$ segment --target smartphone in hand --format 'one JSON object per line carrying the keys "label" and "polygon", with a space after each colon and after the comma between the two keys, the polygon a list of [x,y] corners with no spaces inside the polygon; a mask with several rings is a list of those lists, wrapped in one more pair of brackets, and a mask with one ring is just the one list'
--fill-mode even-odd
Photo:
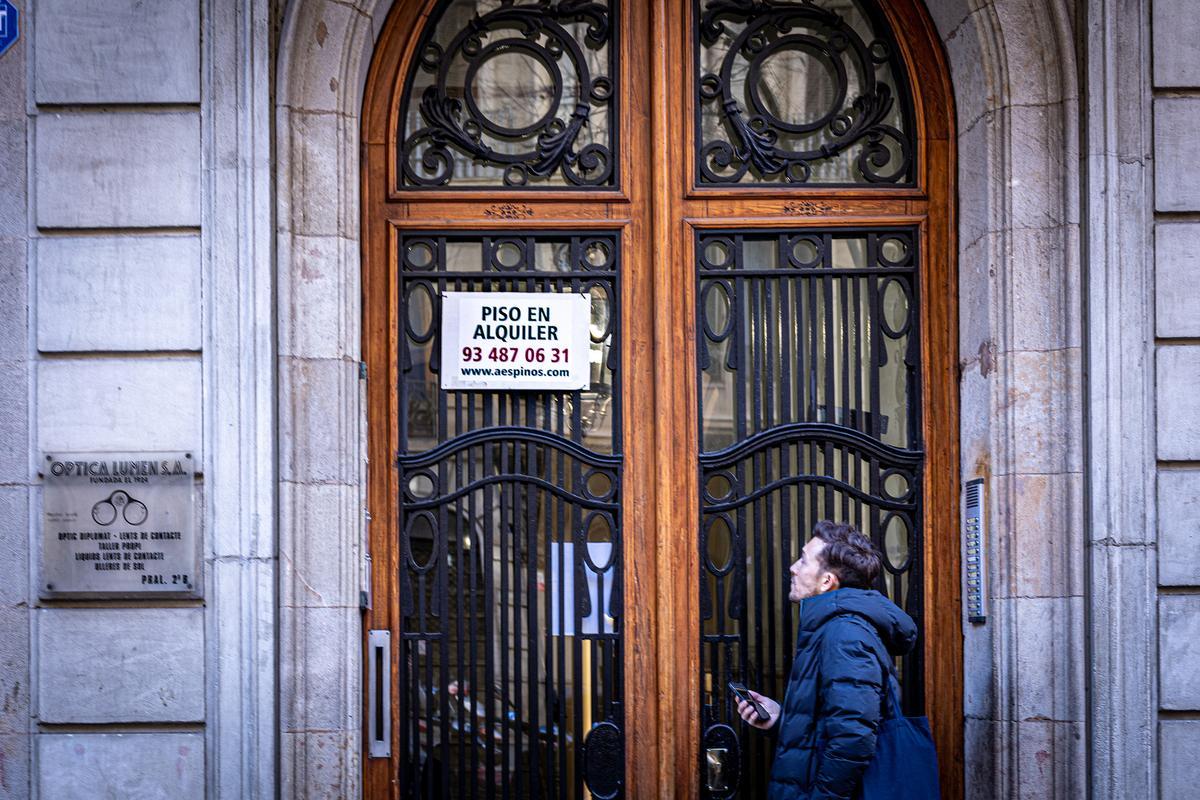
{"label": "smartphone in hand", "polygon": [[742,700],[750,704],[754,710],[760,722],[767,722],[770,718],[770,716],[760,702],[759,702],[752,696],[747,688],[740,682],[731,681],[727,684],[729,689],[736,699]]}

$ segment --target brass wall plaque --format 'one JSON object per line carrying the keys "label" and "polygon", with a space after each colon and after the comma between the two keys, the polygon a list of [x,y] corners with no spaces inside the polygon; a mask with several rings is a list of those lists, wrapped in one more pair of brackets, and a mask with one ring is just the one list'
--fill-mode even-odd
{"label": "brass wall plaque", "polygon": [[48,453],[44,458],[43,529],[40,594],[44,598],[83,597],[118,597],[151,594],[193,598],[200,595],[199,554],[194,519],[194,467],[192,453],[179,452],[124,453]]}

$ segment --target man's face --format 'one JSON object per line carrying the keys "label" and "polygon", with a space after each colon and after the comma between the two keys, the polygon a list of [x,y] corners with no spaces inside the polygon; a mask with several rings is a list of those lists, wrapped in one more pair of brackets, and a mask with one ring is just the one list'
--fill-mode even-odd
{"label": "man's face", "polygon": [[813,537],[804,545],[799,559],[793,563],[789,569],[791,577],[789,601],[796,602],[837,588],[838,582],[836,575],[826,570],[822,561],[821,554],[825,547],[825,542],[821,538]]}

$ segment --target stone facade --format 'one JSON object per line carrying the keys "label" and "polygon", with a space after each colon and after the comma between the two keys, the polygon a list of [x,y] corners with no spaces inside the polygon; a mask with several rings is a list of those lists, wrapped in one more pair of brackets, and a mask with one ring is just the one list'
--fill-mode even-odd
{"label": "stone facade", "polygon": [[[0,399],[0,497],[5,555],[0,579],[0,798],[234,798],[275,796],[276,778],[276,545],[270,132],[270,4],[215,2],[74,2],[42,0],[20,4],[22,37],[0,60],[0,284],[0,360],[5,378]],[[204,574],[202,600],[119,603],[40,601],[37,592],[41,497],[38,464],[44,450],[104,451],[130,448],[195,453]]]}
{"label": "stone facade", "polygon": [[1158,767],[1162,798],[1183,798],[1194,794],[1198,774],[1195,759],[1200,702],[1196,644],[1200,635],[1200,570],[1195,543],[1200,540],[1200,521],[1193,515],[1200,504],[1200,404],[1197,400],[1200,383],[1200,329],[1197,257],[1191,246],[1200,236],[1200,196],[1196,189],[1197,139],[1194,132],[1200,109],[1200,67],[1194,57],[1200,25],[1188,5],[1177,0],[1154,0],[1151,28],[1153,35],[1153,214],[1155,306],[1153,331],[1156,401],[1155,456],[1157,464],[1157,673]]}
{"label": "stone facade", "polygon": [[[374,42],[392,5],[389,0],[29,1],[21,4],[23,37],[0,63],[0,491],[0,800],[110,796],[147,798],[358,797],[362,772],[359,590],[364,576],[364,414],[360,376],[359,113]],[[971,798],[1182,797],[1198,782],[1200,579],[1200,348],[1197,166],[1200,116],[1200,19],[1185,0],[928,0],[951,65],[958,118],[962,479],[987,477],[992,556],[988,623],[964,626],[966,789]],[[136,447],[197,453],[205,575],[199,601],[97,603],[38,600],[41,489],[37,470],[42,451],[122,449]]]}

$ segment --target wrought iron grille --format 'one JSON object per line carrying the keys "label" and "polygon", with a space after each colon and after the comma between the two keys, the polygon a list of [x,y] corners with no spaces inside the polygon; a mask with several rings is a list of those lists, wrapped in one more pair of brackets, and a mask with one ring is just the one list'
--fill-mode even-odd
{"label": "wrought iron grille", "polygon": [[[798,607],[788,602],[788,571],[817,520],[833,519],[856,524],[885,554],[878,587],[920,622],[922,614],[921,565],[921,452],[917,231],[911,227],[849,230],[707,231],[697,234],[697,331],[700,410],[700,571],[701,753],[720,747],[732,755],[722,777],[728,790],[706,790],[709,797],[764,797],[774,742],[743,727],[725,685],[736,680],[780,700],[784,696],[799,618]],[[900,663],[905,707],[911,712],[923,707],[920,645]]]}
{"label": "wrought iron grille", "polygon": [[[400,787],[405,798],[569,798],[622,796],[624,777],[621,489],[622,478],[619,335],[620,238],[616,233],[483,232],[453,233],[398,232],[400,320],[399,341],[399,587]],[[571,392],[444,391],[439,388],[440,298],[445,291],[571,292],[591,295],[591,389]]]}
{"label": "wrought iron grille", "polygon": [[769,184],[774,183],[840,185],[871,184],[913,185],[915,150],[912,105],[904,64],[888,25],[873,0],[695,0],[695,34],[697,177],[699,184]]}
{"label": "wrought iron grille", "polygon": [[422,35],[404,90],[398,160],[401,184],[412,187],[592,187],[617,184],[617,129],[616,0],[538,0],[532,3],[509,0],[446,0],[435,10]]}

